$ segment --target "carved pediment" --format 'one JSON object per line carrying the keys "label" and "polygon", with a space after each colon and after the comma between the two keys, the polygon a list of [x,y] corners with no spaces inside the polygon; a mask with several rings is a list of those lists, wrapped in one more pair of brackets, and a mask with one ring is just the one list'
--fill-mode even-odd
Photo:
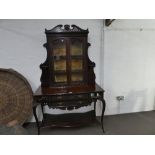
{"label": "carved pediment", "polygon": [[70,25],[72,26],[68,25],[63,25],[65,26],[61,25],[57,25],[57,26],[50,30],[45,29],[45,33],[73,33],[71,32],[77,33],[75,32],[80,33],[89,33],[88,29],[86,30],[82,29],[79,27],[75,25]]}

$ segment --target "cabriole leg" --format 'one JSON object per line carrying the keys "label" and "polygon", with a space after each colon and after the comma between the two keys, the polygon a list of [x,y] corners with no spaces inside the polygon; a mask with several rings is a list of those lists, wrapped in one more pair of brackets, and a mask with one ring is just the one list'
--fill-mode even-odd
{"label": "cabriole leg", "polygon": [[105,105],[105,100],[104,99],[100,100],[102,101],[102,105],[103,105],[101,118],[102,129],[105,134],[105,132],[103,123],[103,119],[105,110],[106,103]]}
{"label": "cabriole leg", "polygon": [[36,112],[36,107],[37,106],[33,107],[33,112],[36,122],[38,131],[38,135],[40,135],[40,128],[38,118]]}

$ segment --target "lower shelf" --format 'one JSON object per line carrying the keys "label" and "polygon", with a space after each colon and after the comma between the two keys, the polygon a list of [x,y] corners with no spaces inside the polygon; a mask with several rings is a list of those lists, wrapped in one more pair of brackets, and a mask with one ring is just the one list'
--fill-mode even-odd
{"label": "lower shelf", "polygon": [[81,126],[86,125],[89,123],[92,123],[96,118],[94,109],[93,111],[91,111],[83,113],[77,113],[61,114],[54,115],[48,114],[44,114],[44,119],[41,124],[40,126],[41,128],[50,127],[77,127]]}

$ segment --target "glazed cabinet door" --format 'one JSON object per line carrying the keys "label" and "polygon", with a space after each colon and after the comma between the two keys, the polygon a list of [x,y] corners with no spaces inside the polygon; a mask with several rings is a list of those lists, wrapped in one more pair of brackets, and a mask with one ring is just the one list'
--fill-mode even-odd
{"label": "glazed cabinet door", "polygon": [[71,80],[71,84],[76,83],[74,84],[78,83],[82,83],[84,80],[84,46],[83,39],[81,38],[70,38],[70,72]]}
{"label": "glazed cabinet door", "polygon": [[85,78],[84,73],[85,75],[85,69],[84,71],[85,66],[84,66],[86,61],[85,56],[84,47],[84,43],[83,38],[73,38],[68,37],[64,38],[60,38],[54,39],[52,40],[51,49],[52,49],[51,56],[51,80],[52,85],[74,85],[83,83]]}
{"label": "glazed cabinet door", "polygon": [[52,61],[51,62],[51,69],[52,73],[51,77],[52,83],[57,85],[62,84],[66,84],[68,83],[67,70],[67,40],[64,38],[58,38],[54,40],[53,40],[51,45],[52,47],[51,57]]}

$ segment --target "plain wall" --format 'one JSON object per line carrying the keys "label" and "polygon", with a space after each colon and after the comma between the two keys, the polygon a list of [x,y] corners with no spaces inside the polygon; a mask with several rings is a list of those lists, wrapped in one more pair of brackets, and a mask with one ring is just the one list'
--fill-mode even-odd
{"label": "plain wall", "polygon": [[[106,114],[113,114],[134,112],[143,111],[153,110],[155,106],[155,20],[116,20],[108,27],[104,27],[104,64],[103,62],[104,68],[104,80],[103,84],[106,91],[105,97],[107,102]],[[125,97],[124,101],[119,102],[116,100],[116,96],[123,96]]]}

